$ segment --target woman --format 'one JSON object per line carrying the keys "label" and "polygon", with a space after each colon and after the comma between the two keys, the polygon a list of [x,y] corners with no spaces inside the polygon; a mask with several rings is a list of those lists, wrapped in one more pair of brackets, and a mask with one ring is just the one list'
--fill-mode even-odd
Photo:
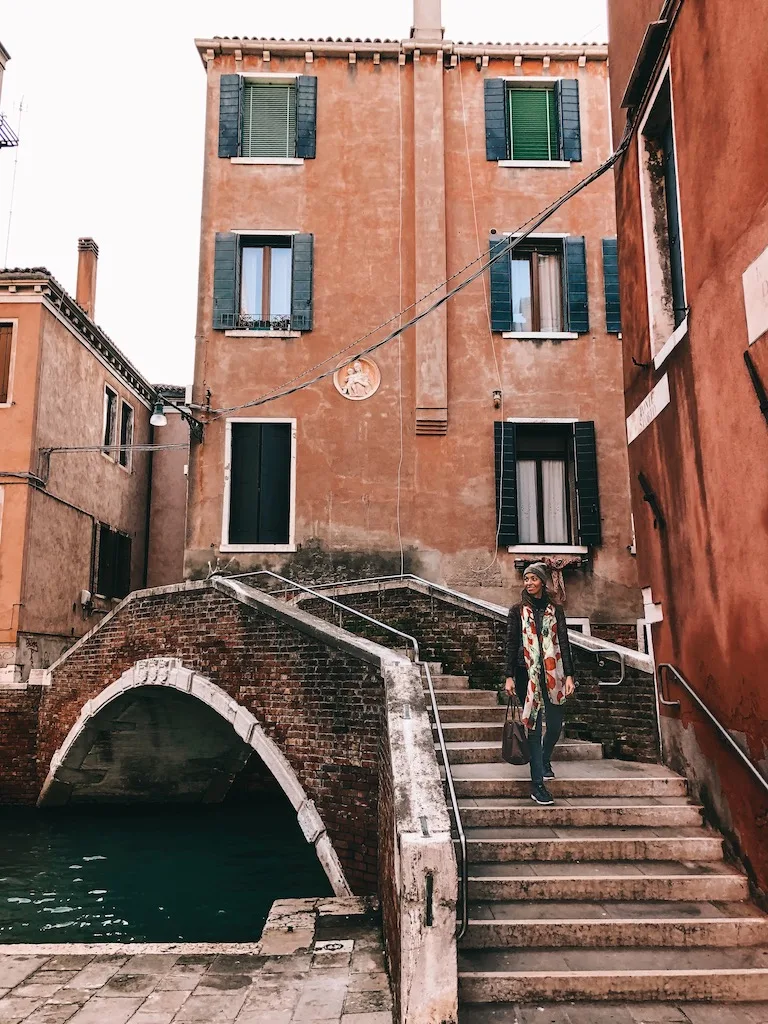
{"label": "woman", "polygon": [[[511,696],[515,691],[522,708],[522,722],[527,727],[530,750],[531,798],[539,804],[550,805],[555,802],[543,782],[556,778],[551,765],[552,754],[563,727],[563,703],[574,693],[573,661],[564,612],[547,588],[548,569],[544,563],[538,562],[526,567],[523,578],[524,587],[521,602],[510,609],[508,620],[506,692]],[[542,728],[544,718],[546,722],[546,734],[542,744]]]}

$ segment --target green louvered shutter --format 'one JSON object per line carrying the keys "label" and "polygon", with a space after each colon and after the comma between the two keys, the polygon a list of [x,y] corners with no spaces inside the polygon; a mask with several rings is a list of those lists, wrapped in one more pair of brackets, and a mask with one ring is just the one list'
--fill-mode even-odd
{"label": "green louvered shutter", "polygon": [[602,243],[604,287],[605,297],[606,323],[606,331],[610,333],[621,333],[619,274],[616,238],[603,238]]}
{"label": "green louvered shutter", "polygon": [[248,157],[293,158],[296,154],[296,98],[294,85],[246,82],[243,95],[241,156]]}
{"label": "green louvered shutter", "polygon": [[559,158],[557,111],[554,89],[512,88],[509,91],[509,102],[511,129],[511,156],[513,160],[551,160]]}
{"label": "green louvered shutter", "polygon": [[314,159],[316,155],[316,119],[317,97],[317,76],[304,76],[297,77],[296,88],[296,156],[301,158]]}
{"label": "green louvered shutter", "polygon": [[313,234],[296,234],[292,240],[292,291],[291,314],[291,330],[310,331],[313,325]]}
{"label": "green louvered shutter", "polygon": [[240,143],[242,76],[229,74],[220,76],[219,148],[218,153],[220,159],[239,156]]}
{"label": "green louvered shutter", "polygon": [[488,162],[509,159],[508,118],[506,106],[506,85],[504,79],[498,78],[486,78],[484,83],[485,126],[486,136],[486,155]]}
{"label": "green louvered shutter", "polygon": [[496,512],[496,525],[498,532],[498,544],[502,546],[510,546],[518,543],[519,537],[517,495],[516,444],[516,432],[514,423],[495,421],[494,426],[494,445]]}
{"label": "green louvered shutter", "polygon": [[574,423],[574,449],[576,469],[576,483],[580,544],[595,546],[601,544],[601,525],[595,431],[594,421]]}
{"label": "green louvered shutter", "polygon": [[230,232],[216,234],[215,243],[213,286],[213,328],[219,330],[231,329],[237,326],[237,318],[239,295],[239,253],[238,236]]}
{"label": "green louvered shutter", "polygon": [[567,295],[568,331],[586,334],[589,330],[588,295],[588,287],[585,240],[583,236],[570,236],[565,239],[565,272]]}
{"label": "green louvered shutter", "polygon": [[[512,330],[511,257],[508,251],[490,266],[490,287],[491,325],[492,331],[508,332]],[[490,236],[489,247],[491,257],[509,244],[509,238],[496,234]]]}
{"label": "green louvered shutter", "polygon": [[555,90],[559,122],[560,148],[560,159],[574,161],[582,161],[582,154],[580,120],[579,87],[578,79],[561,79],[556,82]]}

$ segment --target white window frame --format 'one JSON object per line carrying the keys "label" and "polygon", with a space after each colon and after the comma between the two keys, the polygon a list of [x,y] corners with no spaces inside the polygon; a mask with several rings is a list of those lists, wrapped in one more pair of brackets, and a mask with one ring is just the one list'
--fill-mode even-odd
{"label": "white window frame", "polygon": [[[131,436],[128,444],[133,445],[136,425],[135,409],[133,405],[121,396],[119,404],[119,410],[117,420],[117,434],[118,446],[122,445],[122,423],[123,407],[126,406],[131,410]],[[130,448],[125,451],[126,464],[124,466],[120,460],[123,452],[118,448],[117,457],[117,465],[125,472],[132,474],[132,463],[133,453]]]}
{"label": "white window frame", "polygon": [[[518,544],[506,547],[508,552],[514,554],[589,554],[589,546],[568,544],[563,545],[551,544]],[[508,417],[506,422],[522,425],[572,425],[581,421],[576,418],[538,418]]]}
{"label": "white window frame", "polygon": [[[506,159],[497,161],[498,167],[513,168],[534,168],[567,169],[571,167],[571,161],[558,159],[552,160],[525,160]],[[515,88],[524,87],[536,88],[544,85],[553,89],[557,81],[562,80],[565,76],[540,76],[516,75],[514,76],[499,76],[507,83],[513,83]]]}
{"label": "white window frame", "polygon": [[[297,166],[305,164],[304,158],[292,157],[242,157],[238,156],[229,158],[231,164],[240,165],[266,165]],[[300,75],[292,73],[254,72],[238,72],[239,76],[246,81],[256,81],[262,83],[270,82],[288,84],[291,80],[295,83]]]}
{"label": "white window frame", "polygon": [[15,364],[17,350],[18,318],[0,317],[0,322],[4,325],[11,325],[12,332],[11,337],[11,352],[9,364],[8,389],[6,402],[0,402],[0,409],[9,408],[13,405],[13,391]]}
{"label": "white window frame", "polygon": [[687,335],[688,317],[664,340],[659,342],[654,331],[654,310],[651,253],[656,251],[652,221],[650,186],[645,150],[645,128],[659,94],[667,79],[669,84],[670,104],[670,114],[675,152],[676,187],[680,237],[683,289],[687,303],[688,294],[684,234],[684,219],[680,191],[680,181],[673,87],[670,56],[668,56],[662,67],[640,123],[637,134],[639,184],[648,316],[650,344],[655,368],[659,368],[674,349]]}
{"label": "white window frame", "polygon": [[[221,544],[219,549],[223,552],[268,552],[296,552],[295,534],[296,504],[297,422],[297,418],[283,417],[256,417],[250,418],[235,417],[226,419],[225,428],[224,477]],[[230,544],[228,540],[231,490],[232,430],[232,424],[263,423],[269,424],[286,423],[291,424],[290,492],[289,539],[287,544]]]}
{"label": "white window frame", "polygon": [[[120,393],[111,385],[105,381],[103,392],[103,417],[101,439],[101,445],[106,447],[106,434],[108,410],[108,404],[106,400],[107,392],[111,392],[114,396],[115,400],[115,428],[114,432],[117,437],[117,442],[119,445],[119,431]],[[113,444],[110,451],[102,451],[101,455],[110,461],[119,465],[118,459],[116,458],[117,452],[113,453],[114,449],[115,437],[112,437]]]}

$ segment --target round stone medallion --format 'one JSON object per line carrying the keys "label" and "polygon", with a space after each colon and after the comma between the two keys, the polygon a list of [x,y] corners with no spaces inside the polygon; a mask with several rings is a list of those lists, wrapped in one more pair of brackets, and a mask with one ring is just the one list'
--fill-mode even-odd
{"label": "round stone medallion", "polygon": [[335,373],[333,379],[337,391],[344,397],[353,401],[360,401],[371,397],[379,388],[381,381],[381,373],[377,365],[371,358],[361,357],[339,368]]}

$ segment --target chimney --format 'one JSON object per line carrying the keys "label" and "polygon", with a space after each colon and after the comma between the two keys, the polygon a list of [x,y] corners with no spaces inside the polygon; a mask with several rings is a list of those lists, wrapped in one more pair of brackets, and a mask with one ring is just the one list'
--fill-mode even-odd
{"label": "chimney", "polygon": [[426,41],[441,41],[443,36],[441,9],[441,0],[414,0],[413,7],[413,26],[411,33],[412,39]]}
{"label": "chimney", "polygon": [[98,251],[98,246],[92,238],[79,238],[78,243],[78,266],[76,292],[76,301],[86,312],[90,318],[94,318]]}

